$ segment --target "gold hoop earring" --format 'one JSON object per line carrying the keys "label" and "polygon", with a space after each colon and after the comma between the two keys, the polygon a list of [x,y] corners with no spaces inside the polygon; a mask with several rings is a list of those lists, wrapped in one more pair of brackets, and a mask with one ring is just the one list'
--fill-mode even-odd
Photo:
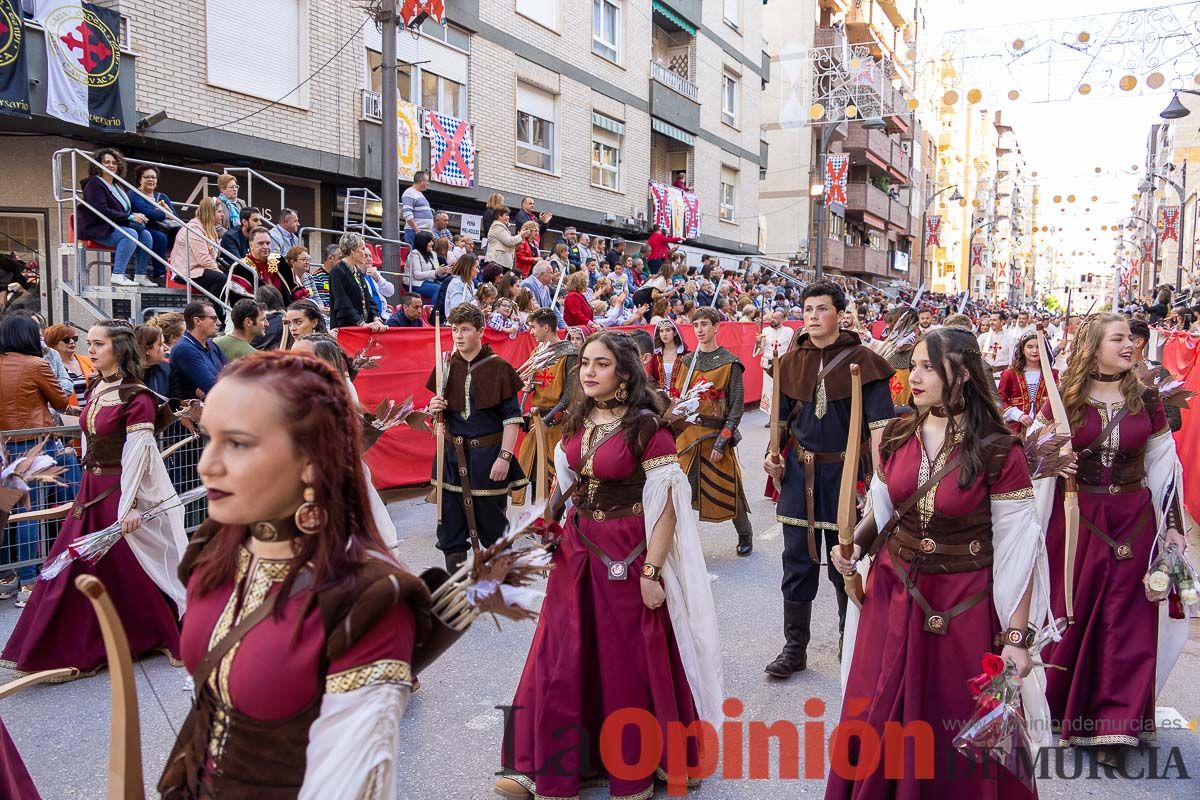
{"label": "gold hoop earring", "polygon": [[305,486],[303,495],[304,501],[296,511],[294,515],[294,522],[297,529],[310,536],[317,533],[326,526],[328,519],[327,511],[320,505],[315,502],[316,497],[315,490],[312,486]]}
{"label": "gold hoop earring", "polygon": [[626,382],[621,382],[618,387],[614,395],[614,399],[619,403],[623,403],[627,401],[629,396]]}

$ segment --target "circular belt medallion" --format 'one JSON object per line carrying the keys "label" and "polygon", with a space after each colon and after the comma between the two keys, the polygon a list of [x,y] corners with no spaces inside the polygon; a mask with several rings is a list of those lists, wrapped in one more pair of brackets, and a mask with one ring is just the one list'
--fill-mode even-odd
{"label": "circular belt medallion", "polygon": [[603,521],[605,518],[605,513],[601,510],[597,509],[592,512],[592,518],[596,521]]}
{"label": "circular belt medallion", "polygon": [[1108,486],[1108,492],[1113,495],[1118,494],[1119,492],[1119,488],[1116,484]]}
{"label": "circular belt medallion", "polygon": [[636,502],[632,508],[634,515],[639,516],[643,515],[644,511],[643,504],[640,502]]}
{"label": "circular belt medallion", "polygon": [[469,446],[473,448],[478,447],[479,443],[477,439],[471,439],[469,443]]}
{"label": "circular belt medallion", "polygon": [[624,563],[618,562],[614,562],[609,565],[609,572],[612,577],[616,579],[624,578],[626,573],[626,567]]}
{"label": "circular belt medallion", "polygon": [[467,473],[467,468],[465,467],[459,467],[458,473],[459,471],[460,476],[465,476]]}
{"label": "circular belt medallion", "polygon": [[979,555],[982,550],[982,544],[979,540],[974,540],[968,545],[969,552],[973,555]]}
{"label": "circular belt medallion", "polygon": [[920,549],[922,553],[929,554],[936,552],[936,542],[930,538],[923,538],[919,544]]}
{"label": "circular belt medallion", "polygon": [[1131,549],[1130,545],[1126,544],[1122,544],[1117,547],[1116,553],[1118,557],[1124,559],[1131,557]]}
{"label": "circular belt medallion", "polygon": [[102,467],[98,465],[92,468],[93,474],[97,475],[101,475],[102,473]]}
{"label": "circular belt medallion", "polygon": [[463,437],[461,436],[455,436],[453,441],[457,444],[462,444],[463,442]]}
{"label": "circular belt medallion", "polygon": [[929,616],[928,623],[929,628],[934,631],[940,631],[946,626],[946,621],[944,617],[940,615]]}

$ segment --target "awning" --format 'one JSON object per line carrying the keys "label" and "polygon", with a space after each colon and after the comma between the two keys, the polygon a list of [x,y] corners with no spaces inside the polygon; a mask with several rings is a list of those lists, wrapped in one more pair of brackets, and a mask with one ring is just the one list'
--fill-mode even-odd
{"label": "awning", "polygon": [[605,115],[593,111],[592,118],[593,125],[597,126],[614,134],[620,136],[624,136],[624,124]]}
{"label": "awning", "polygon": [[652,129],[656,132],[677,140],[689,146],[695,146],[695,136],[677,127],[655,117],[652,117]]}
{"label": "awning", "polygon": [[652,5],[653,12],[657,12],[676,25],[691,36],[696,36],[697,32],[696,26],[686,20],[677,13],[658,0],[653,0]]}

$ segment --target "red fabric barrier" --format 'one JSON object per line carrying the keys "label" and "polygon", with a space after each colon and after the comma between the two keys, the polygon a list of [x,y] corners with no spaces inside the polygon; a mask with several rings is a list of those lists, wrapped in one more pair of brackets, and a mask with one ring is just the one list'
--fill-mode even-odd
{"label": "red fabric barrier", "polygon": [[[338,331],[338,339],[351,357],[372,341],[372,355],[381,356],[378,367],[362,372],[354,383],[364,407],[371,408],[385,399],[401,401],[412,395],[417,408],[425,407],[432,394],[425,389],[425,382],[436,360],[433,327],[420,328],[395,328],[379,334],[370,334],[366,328],[343,328]],[[434,438],[399,426],[385,434],[368,452],[366,461],[371,470],[374,484],[380,489],[428,482],[434,457]],[[762,390],[762,371],[757,358],[751,357],[759,326],[752,323],[723,323],[718,332],[718,342],[740,358],[745,366],[745,403],[758,403]],[[515,366],[520,366],[535,348],[532,336],[526,333],[512,335],[486,330],[484,339],[496,353]],[[690,349],[695,347],[695,336],[689,325],[680,329]],[[452,346],[450,329],[442,330],[442,349],[449,350]]]}
{"label": "red fabric barrier", "polygon": [[[1200,465],[1195,454],[1200,454],[1200,408],[1197,404],[1200,398],[1192,398],[1191,407],[1181,410],[1182,426],[1174,435],[1183,470],[1183,487],[1186,510],[1196,520],[1200,520]],[[1163,349],[1163,363],[1175,376],[1185,381],[1186,388],[1200,395],[1200,369],[1195,368],[1200,357],[1200,341],[1186,333],[1171,333]]]}

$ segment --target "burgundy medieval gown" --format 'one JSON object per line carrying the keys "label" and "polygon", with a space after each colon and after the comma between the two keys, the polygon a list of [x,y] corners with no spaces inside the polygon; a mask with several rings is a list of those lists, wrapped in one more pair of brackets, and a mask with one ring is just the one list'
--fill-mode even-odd
{"label": "burgundy medieval gown", "polygon": [[[624,561],[646,538],[646,522],[640,514],[595,520],[591,510],[640,506],[646,469],[677,460],[675,440],[667,429],[656,430],[638,458],[620,433],[603,443],[584,466],[579,463],[585,439],[589,446],[612,428],[586,422],[584,430],[563,441],[564,452],[589,500],[567,514],[564,536],[553,557],[545,601],[507,723],[502,753],[504,772],[540,797],[577,798],[582,787],[607,784],[612,798],[650,798],[655,774],[633,781],[607,776],[600,755],[600,729],[606,718],[620,709],[646,709],[656,718],[665,733],[668,722],[693,723],[698,715],[679,654],[666,604],[651,611],[642,600],[639,572],[646,559],[641,553],[628,566],[628,579],[610,581],[605,563],[581,540],[581,533],[613,561]],[[627,726],[621,746],[626,764],[637,764],[640,752],[636,726]],[[657,766],[667,770],[665,754]]]}
{"label": "burgundy medieval gown", "polygon": [[[1146,573],[1157,524],[1151,490],[1144,485],[1146,452],[1157,445],[1174,447],[1161,402],[1154,397],[1138,414],[1127,414],[1099,448],[1089,455],[1083,453],[1100,435],[1121,402],[1106,406],[1093,400],[1083,408],[1083,423],[1074,430],[1072,443],[1079,456],[1079,528],[1074,569],[1074,623],[1067,628],[1060,642],[1048,644],[1042,659],[1068,671],[1048,670],[1047,696],[1055,723],[1061,726],[1062,744],[1081,746],[1132,745],[1155,739],[1154,716],[1159,608],[1146,598],[1142,580]],[[1052,583],[1052,610],[1054,618],[1065,617],[1063,487],[1059,482],[1046,539]],[[1053,416],[1047,405],[1040,416],[1048,421]]]}
{"label": "burgundy medieval gown", "polygon": [[[148,576],[125,540],[120,538],[106,555],[93,565],[79,559],[50,581],[37,580],[31,597],[5,647],[0,664],[24,672],[70,667],[78,669],[83,677],[104,668],[106,659],[101,629],[89,599],[75,588],[75,578],[83,573],[97,576],[104,584],[125,629],[133,658],[164,650],[176,664],[179,654],[179,627],[175,606]],[[104,529],[116,521],[121,495],[120,464],[91,465],[85,454],[83,479],[72,507],[47,558],[48,563],[80,537]],[[124,437],[127,431],[153,425],[157,409],[150,393],[138,392],[127,403],[97,404],[91,396],[81,412],[82,430],[90,443],[97,437]]]}
{"label": "burgundy medieval gown", "polygon": [[20,754],[2,722],[0,720],[0,800],[40,800],[40,796],[35,787],[23,762]]}
{"label": "burgundy medieval gown", "polygon": [[[1022,448],[1014,444],[965,490],[958,487],[958,468],[950,472],[906,516],[897,530],[912,537],[963,545],[979,540],[984,567],[945,575],[936,572],[938,558],[948,562],[953,556],[930,556],[930,571],[916,571],[909,561],[914,551],[891,541],[880,549],[869,573],[845,688],[841,717],[831,748],[848,747],[851,765],[859,762],[859,742],[851,732],[858,725],[870,726],[882,742],[886,724],[925,727],[931,731],[932,753],[919,753],[911,742],[903,752],[903,776],[885,775],[884,764],[900,757],[884,746],[877,768],[864,767],[860,776],[838,768],[834,757],[825,795],[826,800],[919,800],[923,798],[958,798],[974,800],[1019,800],[1033,796],[1022,782],[992,761],[985,770],[957,752],[952,743],[959,731],[954,722],[969,720],[976,706],[967,682],[981,672],[982,655],[1000,651],[992,642],[1001,629],[990,589],[993,578],[991,563],[993,535],[989,505],[999,499],[1028,503],[1033,514],[1033,492]],[[884,463],[882,476],[893,507],[897,508],[951,456],[945,451],[930,460],[917,434],[898,448]],[[900,570],[913,574],[913,582],[930,607],[949,617],[943,636],[925,630],[926,615],[900,579]],[[960,614],[945,613],[969,599],[982,598]],[[975,527],[964,531],[962,521],[973,518]],[[848,735],[839,745],[838,730]],[[916,777],[921,769],[929,776]]]}

